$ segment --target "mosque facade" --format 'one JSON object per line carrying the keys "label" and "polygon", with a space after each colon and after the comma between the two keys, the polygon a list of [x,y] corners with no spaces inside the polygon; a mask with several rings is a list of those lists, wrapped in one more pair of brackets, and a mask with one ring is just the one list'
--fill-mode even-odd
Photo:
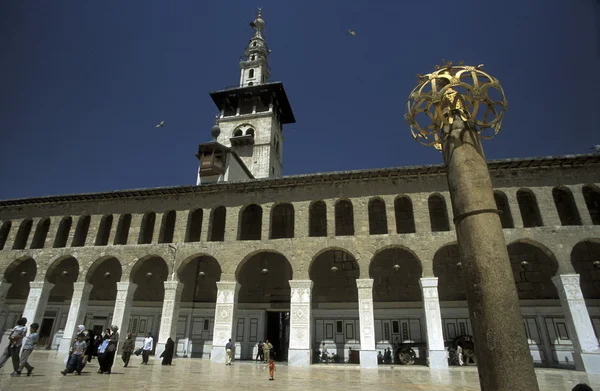
{"label": "mosque facade", "polygon": [[[220,113],[212,130],[213,141],[199,145],[196,185],[20,199],[0,201],[0,323],[7,331],[21,315],[41,324],[39,345],[65,354],[78,324],[97,331],[116,323],[122,334],[132,332],[139,342],[149,332],[156,337],[158,354],[169,337],[174,338],[178,357],[201,357],[218,362],[225,361],[225,343],[232,338],[237,359],[254,359],[258,343],[268,339],[274,346],[275,358],[299,367],[319,362],[318,353],[325,346],[334,359],[368,368],[378,367],[378,353],[390,347],[396,363],[401,352],[411,352],[413,362],[439,369],[453,363],[448,351],[458,338],[472,335],[444,165],[434,165],[283,176],[283,126],[296,122],[282,82],[269,82],[268,47],[263,35],[264,21],[260,15],[250,24],[254,31],[240,62],[240,86],[210,93]],[[581,155],[489,161],[489,167],[531,353],[536,365],[594,371],[586,362],[600,357],[600,155]]]}

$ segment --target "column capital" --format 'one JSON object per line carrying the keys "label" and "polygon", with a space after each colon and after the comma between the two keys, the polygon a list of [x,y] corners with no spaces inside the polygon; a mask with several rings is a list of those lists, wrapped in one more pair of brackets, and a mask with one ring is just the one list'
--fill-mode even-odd
{"label": "column capital", "polygon": [[289,284],[292,289],[312,289],[313,284],[313,280],[289,280]]}
{"label": "column capital", "polygon": [[31,289],[46,289],[51,290],[54,286],[56,284],[53,284],[47,281],[32,281],[29,283]]}
{"label": "column capital", "polygon": [[129,291],[133,292],[137,288],[137,284],[130,282],[117,282],[117,290],[120,291]]}
{"label": "column capital", "polygon": [[79,291],[85,293],[90,293],[93,288],[93,286],[91,283],[87,282],[75,282],[74,284],[73,282],[74,290],[75,291]]}
{"label": "column capital", "polygon": [[360,289],[372,289],[373,287],[374,280],[372,279],[358,279],[356,280],[357,288]]}
{"label": "column capital", "polygon": [[164,287],[165,291],[167,290],[171,290],[182,291],[184,287],[184,284],[177,281],[165,281],[164,283]]}
{"label": "column capital", "polygon": [[565,286],[572,285],[576,285],[578,288],[580,285],[580,275],[578,274],[562,274],[552,277],[552,280],[556,287],[560,289]]}
{"label": "column capital", "polygon": [[419,279],[419,284],[422,289],[427,288],[437,288],[438,284],[438,278],[436,277],[424,277]]}
{"label": "column capital", "polygon": [[219,291],[234,290],[239,291],[240,287],[241,287],[239,283],[235,281],[220,281],[216,282]]}

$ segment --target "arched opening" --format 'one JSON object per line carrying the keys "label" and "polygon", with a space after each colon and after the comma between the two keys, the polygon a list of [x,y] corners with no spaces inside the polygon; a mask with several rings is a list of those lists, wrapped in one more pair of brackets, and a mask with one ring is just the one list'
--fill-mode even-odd
{"label": "arched opening", "polygon": [[173,241],[176,219],[176,212],[173,210],[164,213],[162,218],[161,227],[159,234],[159,238],[158,243],[172,243]]}
{"label": "arched opening", "polygon": [[239,137],[243,136],[243,132],[241,128],[240,130],[239,128],[235,130],[233,136],[235,137]]}
{"label": "arched opening", "polygon": [[53,247],[58,248],[62,248],[66,247],[68,239],[72,224],[72,219],[70,216],[66,216],[61,219],[58,228]]}
{"label": "arched opening", "polygon": [[20,225],[16,235],[15,240],[13,244],[13,250],[25,249],[32,227],[33,222],[31,218],[26,218],[28,219],[23,220]]}
{"label": "arched opening", "polygon": [[283,203],[273,206],[271,213],[271,239],[290,238],[294,238],[294,223],[295,225],[294,209],[293,205],[288,203]]}
{"label": "arched opening", "polygon": [[573,225],[582,225],[582,221],[576,206],[575,201],[571,192],[567,187],[555,187],[552,192],[553,199],[562,225],[564,226]]}
{"label": "arched opening", "polygon": [[522,189],[517,192],[517,199],[524,226],[525,228],[543,226],[543,224],[536,197],[532,191],[528,189]]}
{"label": "arched opening", "polygon": [[430,216],[431,232],[450,231],[449,222],[447,208],[446,203],[444,197],[439,194],[434,194],[429,197],[428,202],[429,212]]}
{"label": "arched opening", "polygon": [[[92,289],[89,298],[90,301],[103,301],[114,302],[117,297],[117,282],[121,281],[122,273],[122,268],[119,260],[113,257],[105,257],[96,260],[88,270],[86,277],[87,281],[92,285]],[[105,305],[110,305],[107,303],[102,303]]]}
{"label": "arched opening", "polygon": [[152,242],[153,235],[156,216],[154,212],[148,212],[144,214],[141,223],[140,232],[139,237],[138,244],[151,244]]}
{"label": "arched opening", "polygon": [[220,266],[215,258],[208,256],[202,255],[187,260],[179,269],[178,273],[179,281],[184,284],[181,299],[182,302],[206,303],[215,304],[217,297],[217,282],[220,281],[222,271]]}
{"label": "arched opening", "polygon": [[309,237],[323,237],[327,236],[327,221],[326,206],[325,202],[321,201],[316,201],[311,204],[309,208]]}
{"label": "arched opening", "polygon": [[240,220],[239,240],[261,240],[262,220],[262,208],[255,204],[250,204],[242,210]]}
{"label": "arched opening", "polygon": [[117,229],[114,242],[115,245],[126,245],[128,240],[129,232],[131,226],[131,222],[132,218],[131,214],[122,214],[119,218]]}
{"label": "arched opening", "polygon": [[254,69],[250,69],[249,72],[249,78],[254,78]]}
{"label": "arched opening", "polygon": [[5,271],[4,277],[7,282],[11,284],[6,296],[6,300],[21,300],[24,304],[28,296],[30,288],[30,282],[35,280],[37,272],[37,266],[35,260],[29,257],[24,257],[11,263]]}
{"label": "arched opening", "polygon": [[108,215],[104,215],[101,219],[99,226],[95,243],[96,246],[104,246],[108,245],[110,233],[112,227],[113,219],[112,213]]}
{"label": "arched opening", "polygon": [[255,135],[255,130],[252,128],[248,128],[245,133],[247,137],[248,136],[254,137]]}
{"label": "arched opening", "polygon": [[462,265],[457,244],[450,244],[439,249],[435,254],[433,260],[433,273],[438,279],[438,293],[440,301],[466,301],[465,285],[462,273]]}
{"label": "arched opening", "polygon": [[499,191],[494,191],[494,196],[495,202],[499,213],[500,221],[501,219],[502,228],[514,228],[514,225],[509,204],[506,196],[503,192]]}
{"label": "arched opening", "polygon": [[211,217],[209,234],[208,241],[223,241],[224,239],[225,228],[226,216],[226,208],[223,206],[219,206],[211,211]]}
{"label": "arched opening", "polygon": [[422,300],[421,290],[419,285],[419,281],[422,275],[422,268],[420,263],[416,256],[407,250],[399,248],[389,248],[378,252],[373,258],[370,264],[369,271],[370,277],[374,280],[373,291],[373,298],[374,302],[414,302]]}
{"label": "arched opening", "polygon": [[199,208],[189,212],[186,233],[185,242],[199,242],[201,238],[201,234],[203,215],[203,209]]}
{"label": "arched opening", "polygon": [[85,242],[86,242],[90,224],[91,219],[89,215],[83,215],[79,217],[77,225],[75,231],[71,247],[80,247],[85,246]]}
{"label": "arched opening", "polygon": [[388,233],[387,219],[385,202],[379,198],[374,198],[369,201],[368,207],[369,221],[369,232],[371,235],[386,234]]}
{"label": "arched opening", "polygon": [[395,215],[396,221],[396,231],[398,234],[415,233],[415,226],[413,208],[411,199],[407,196],[400,196],[395,199],[394,204]]}
{"label": "arched opening", "polygon": [[600,191],[597,186],[591,185],[585,185],[582,190],[583,194],[586,204],[588,210],[593,224],[596,225],[600,225]]}
{"label": "arched opening", "polygon": [[77,281],[79,274],[79,265],[77,260],[73,256],[68,256],[57,259],[51,264],[46,273],[46,280],[54,285],[50,292],[48,302],[61,303],[72,300],[74,288],[73,283]]}
{"label": "arched opening", "polygon": [[313,282],[312,303],[353,303],[358,304],[358,292],[356,281],[360,275],[359,265],[353,255],[344,250],[331,249],[322,253],[315,258],[310,266],[309,275]]}
{"label": "arched opening", "polygon": [[133,283],[137,284],[137,288],[134,294],[133,301],[144,302],[163,302],[165,291],[164,283],[167,279],[168,275],[168,267],[165,261],[161,257],[155,256],[147,256],[138,260],[131,271],[131,279]]}
{"label": "arched opening", "polygon": [[0,250],[3,250],[7,240],[12,225],[12,221],[4,221],[0,227]]}
{"label": "arched opening", "polygon": [[519,297],[521,300],[530,299],[534,300],[547,299],[558,299],[558,293],[555,285],[550,279],[556,275],[558,268],[558,263],[554,258],[540,247],[527,242],[518,241],[508,245],[508,252]]}
{"label": "arched opening", "polygon": [[335,205],[335,231],[336,236],[350,236],[354,235],[354,225],[353,206],[350,200],[339,200]]}
{"label": "arched opening", "polygon": [[576,273],[580,275],[580,285],[583,296],[586,300],[595,299],[600,299],[600,243],[596,241],[585,240],[575,245],[571,253],[571,261]]}
{"label": "arched opening", "polygon": [[38,222],[31,245],[31,249],[39,249],[44,248],[45,243],[48,233],[50,226],[50,218],[43,218]]}

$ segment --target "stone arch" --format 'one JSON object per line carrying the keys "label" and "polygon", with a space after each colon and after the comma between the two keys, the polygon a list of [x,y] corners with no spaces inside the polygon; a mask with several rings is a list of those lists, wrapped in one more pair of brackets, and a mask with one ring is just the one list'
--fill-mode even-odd
{"label": "stone arch", "polygon": [[497,208],[499,212],[499,215],[502,226],[502,228],[514,228],[514,223],[511,212],[510,206],[506,195],[503,191],[495,190],[494,193],[494,197]]}
{"label": "stone arch", "polygon": [[262,218],[263,212],[261,207],[256,204],[250,204],[241,210],[239,221],[239,236],[238,240],[260,240],[262,231]]}
{"label": "stone arch", "polygon": [[35,280],[37,273],[37,265],[35,260],[28,256],[24,256],[13,261],[6,269],[4,273],[4,278],[11,286],[8,291],[6,297],[7,300],[13,299],[18,300],[26,300],[29,293],[30,286],[30,282]]}
{"label": "stone arch", "polygon": [[[329,247],[318,252],[312,259],[309,269],[309,277],[313,282],[312,303],[353,303],[358,305],[358,289],[355,281],[360,277],[360,270],[359,265],[354,255],[345,249]],[[331,270],[334,266],[338,269],[335,271]]]}
{"label": "stone arch", "polygon": [[131,225],[132,217],[130,213],[121,214],[118,221],[114,242],[115,245],[126,245],[128,241],[129,236],[129,232]]}
{"label": "stone arch", "polygon": [[582,221],[571,190],[564,186],[554,187],[552,191],[553,200],[561,222],[561,225],[565,226],[572,225],[582,225]]}
{"label": "stone arch", "polygon": [[281,253],[270,250],[260,250],[252,253],[245,257],[238,266],[235,274],[237,281],[241,284],[238,298],[239,303],[258,303],[281,302],[290,302],[291,289],[288,281],[293,279],[293,272],[292,267],[288,259]]}
{"label": "stone arch", "polygon": [[176,219],[176,213],[173,209],[164,213],[162,218],[160,231],[159,234],[158,243],[172,243],[173,241],[175,229]]}
{"label": "stone arch", "polygon": [[138,244],[151,244],[154,232],[155,221],[156,219],[156,214],[153,212],[146,212],[142,218],[139,236]]}
{"label": "stone arch", "polygon": [[600,189],[598,186],[591,184],[583,186],[582,191],[585,202],[593,224],[596,225],[600,225]]}
{"label": "stone arch", "polygon": [[89,300],[108,301],[115,301],[117,296],[117,282],[121,281],[122,273],[122,266],[119,260],[113,256],[103,256],[94,261],[88,268],[85,274],[85,280],[92,285]]}
{"label": "stone arch", "polygon": [[526,188],[523,188],[517,191],[517,200],[522,218],[524,227],[526,228],[533,227],[543,226],[543,223],[535,194],[531,190]]}
{"label": "stone arch", "polygon": [[130,272],[130,281],[138,285],[134,294],[134,301],[163,301],[165,292],[164,283],[167,279],[169,275],[169,268],[166,262],[162,257],[155,255],[147,255],[137,260]]}
{"label": "stone arch", "polygon": [[[582,240],[574,246],[571,253],[571,262],[576,273],[580,275],[580,284],[583,295],[585,299],[600,299],[600,238]],[[594,264],[595,261],[599,263]]]}
{"label": "stone arch", "polygon": [[188,215],[187,227],[186,228],[185,242],[199,242],[201,238],[202,229],[203,213],[203,208],[196,208],[198,209],[191,210]]}
{"label": "stone arch", "polygon": [[49,295],[49,302],[62,302],[71,300],[73,295],[74,287],[73,283],[78,280],[80,267],[77,259],[72,256],[68,255],[57,258],[47,269],[45,275],[45,279],[54,285]]}
{"label": "stone arch", "polygon": [[327,236],[327,207],[324,201],[320,200],[314,201],[309,205],[309,237],[323,237]]}
{"label": "stone arch", "polygon": [[9,233],[12,226],[12,223],[9,219],[8,221],[4,221],[0,227],[0,250],[3,250],[5,245],[8,238]]}
{"label": "stone arch", "polygon": [[335,212],[335,236],[353,236],[355,231],[354,226],[354,220],[353,205],[351,201],[346,199],[341,199],[336,202],[334,210]]}
{"label": "stone arch", "polygon": [[293,238],[295,229],[295,213],[293,205],[289,203],[279,203],[271,208],[271,216],[270,239]]}
{"label": "stone arch", "polygon": [[368,207],[369,229],[370,235],[388,234],[388,228],[387,215],[385,201],[379,197],[374,197],[369,200]]}
{"label": "stone arch", "polygon": [[422,301],[421,290],[419,284],[419,280],[422,276],[423,272],[420,261],[414,252],[403,246],[389,246],[379,250],[374,255],[369,266],[369,276],[374,280],[373,291],[373,298],[375,302],[391,302]]}
{"label": "stone arch", "polygon": [[196,302],[215,303],[217,298],[217,282],[221,280],[222,271],[219,262],[212,256],[205,254],[195,254],[184,260],[178,269],[177,273],[178,279],[184,286],[181,298],[181,302]]}
{"label": "stone arch", "polygon": [[394,203],[394,209],[396,221],[396,232],[399,234],[412,233],[416,233],[415,226],[414,215],[412,201],[409,196],[402,195],[395,198]]}
{"label": "stone arch", "polygon": [[33,221],[31,218],[25,218],[21,223],[18,229],[13,245],[12,250],[20,250],[25,249],[28,241],[29,236],[31,232]]}
{"label": "stone arch", "polygon": [[89,230],[89,227],[91,219],[90,215],[85,214],[80,216],[77,223],[71,247],[81,247],[85,246],[86,241]]}
{"label": "stone arch", "polygon": [[443,246],[437,250],[433,258],[433,270],[434,276],[438,278],[438,292],[440,301],[462,301],[466,300],[465,286],[462,271],[460,264],[461,261],[458,247],[456,243],[451,243]]}
{"label": "stone arch", "polygon": [[509,244],[507,248],[519,297],[521,299],[558,299],[558,292],[554,284],[551,279],[557,274],[559,265],[553,253],[546,247],[540,243],[529,239],[520,239]]}
{"label": "stone arch", "polygon": [[68,239],[72,224],[72,216],[66,216],[61,219],[58,227],[53,246],[55,248],[62,248],[66,247]]}
{"label": "stone arch", "polygon": [[50,226],[50,218],[46,217],[39,220],[35,231],[31,245],[31,249],[40,249],[44,248],[45,242],[46,241]]}
{"label": "stone arch", "polygon": [[445,199],[440,193],[436,193],[429,196],[428,201],[428,206],[430,218],[431,232],[450,231],[447,207]]}
{"label": "stone arch", "polygon": [[100,221],[96,238],[95,243],[96,246],[104,246],[108,245],[108,243],[113,222],[113,214],[106,214],[108,215],[103,215]]}
{"label": "stone arch", "polygon": [[224,239],[225,228],[226,220],[226,208],[223,206],[219,206],[211,210],[210,223],[208,241],[223,241]]}

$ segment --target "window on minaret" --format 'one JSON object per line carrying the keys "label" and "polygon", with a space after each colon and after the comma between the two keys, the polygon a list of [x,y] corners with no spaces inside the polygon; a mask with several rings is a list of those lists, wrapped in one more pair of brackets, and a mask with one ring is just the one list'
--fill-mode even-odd
{"label": "window on minaret", "polygon": [[251,58],[252,61],[255,60],[255,55],[252,55]]}
{"label": "window on minaret", "polygon": [[253,42],[252,46],[255,47],[256,47],[257,43],[255,42]]}
{"label": "window on minaret", "polygon": [[254,76],[254,69],[250,69],[249,72],[249,78],[253,78]]}

